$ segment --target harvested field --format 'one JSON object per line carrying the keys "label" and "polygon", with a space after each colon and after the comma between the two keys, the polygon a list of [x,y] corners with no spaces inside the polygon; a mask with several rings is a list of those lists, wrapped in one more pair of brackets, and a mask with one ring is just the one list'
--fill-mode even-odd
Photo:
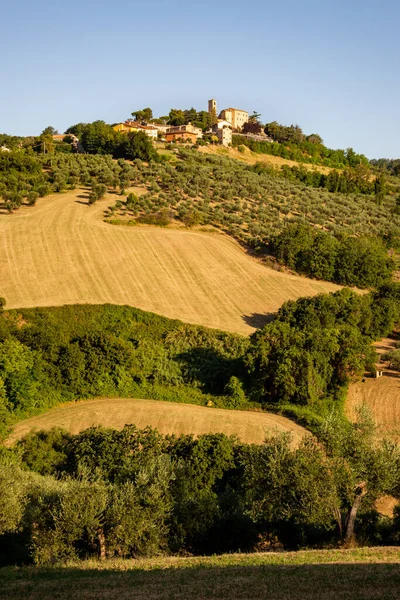
{"label": "harvested field", "polygon": [[75,597],[83,600],[115,599],[156,600],[160,599],[181,600],[295,600],[398,600],[400,587],[400,548],[361,548],[356,550],[333,550],[226,555],[207,557],[177,557],[131,560],[89,561],[68,564],[64,567],[7,567],[0,570],[0,597],[9,600],[68,600]]}
{"label": "harvested field", "polygon": [[[300,163],[296,161],[277,156],[252,152],[250,149],[244,146],[244,151],[241,152],[235,148],[222,148],[219,146],[199,146],[199,152],[226,156],[249,164],[263,163],[268,164],[274,167],[279,167],[286,165],[290,167],[294,166],[316,171],[327,175],[333,168],[320,165],[316,165],[308,163]],[[341,171],[341,169],[337,169],[336,170]]]}
{"label": "harvested field", "polygon": [[305,429],[282,416],[266,413],[209,408],[192,405],[150,400],[132,399],[115,399],[103,398],[64,405],[49,411],[42,415],[27,419],[17,424],[7,441],[8,446],[21,438],[34,428],[47,430],[57,426],[64,428],[74,434],[89,427],[99,425],[121,430],[125,424],[134,424],[140,428],[151,426],[163,434],[192,434],[197,435],[222,432],[228,435],[237,435],[243,442],[261,444],[266,436],[284,432],[292,433],[294,441],[298,442],[307,433]]}
{"label": "harvested field", "polygon": [[236,242],[224,235],[144,226],[131,227],[110,225],[103,222],[104,210],[116,199],[110,195],[93,206],[87,206],[87,193],[79,191],[56,194],[40,200],[34,208],[23,207],[13,215],[0,214],[0,296],[5,297],[8,308],[51,306],[88,303],[99,304],[106,303],[125,304],[191,323],[247,334],[266,322],[269,314],[275,312],[285,300],[337,290],[340,286],[275,271],[264,266],[246,254]]}
{"label": "harvested field", "polygon": [[[355,419],[357,408],[364,404],[368,406],[371,410],[378,426],[383,434],[388,435],[400,441],[400,373],[389,369],[387,363],[382,362],[377,365],[377,369],[382,370],[383,376],[377,379],[367,377],[363,380],[350,385],[346,405],[346,412],[350,419]],[[374,344],[379,356],[394,349],[396,340],[388,338]]]}

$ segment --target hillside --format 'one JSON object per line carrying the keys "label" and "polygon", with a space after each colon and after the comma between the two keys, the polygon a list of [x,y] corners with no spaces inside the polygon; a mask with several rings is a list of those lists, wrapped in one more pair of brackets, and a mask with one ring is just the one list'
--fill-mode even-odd
{"label": "hillside", "polygon": [[356,550],[338,550],[244,554],[233,554],[220,556],[189,558],[158,558],[139,560],[112,561],[105,564],[93,561],[79,564],[71,563],[65,568],[56,567],[44,568],[4,568],[0,570],[0,597],[15,600],[54,600],[68,600],[73,596],[86,600],[119,598],[123,600],[130,598],[152,600],[168,598],[175,600],[233,599],[238,600],[287,600],[295,598],[299,600],[313,600],[317,597],[321,600],[397,600],[400,583],[399,569],[400,553],[398,548],[365,548]]}
{"label": "hillside", "polygon": [[[355,419],[357,410],[362,404],[368,406],[371,411],[382,434],[391,436],[400,441],[400,373],[388,368],[388,364],[383,361],[377,364],[377,369],[382,370],[383,376],[377,379],[368,377],[350,385],[347,398],[346,407],[346,412],[350,419]],[[394,349],[396,340],[388,338],[374,344],[379,356]]]}
{"label": "hillside", "polygon": [[274,271],[253,260],[231,239],[222,235],[163,228],[113,226],[102,222],[103,212],[115,197],[110,195],[90,208],[87,204],[87,197],[81,190],[41,198],[34,208],[23,207],[12,215],[0,214],[0,288],[9,308],[60,305],[79,303],[103,303],[126,304],[184,321],[247,334],[264,323],[269,314],[275,312],[286,300],[335,290],[339,287],[332,284]]}
{"label": "hillside", "polygon": [[34,429],[46,430],[56,427],[62,427],[74,434],[92,426],[100,426],[121,429],[127,424],[133,424],[140,428],[150,427],[155,428],[162,434],[192,434],[196,436],[207,433],[221,433],[238,436],[240,440],[246,443],[262,443],[267,435],[284,432],[292,434],[294,441],[298,443],[307,431],[283,416],[258,412],[238,411],[159,401],[134,399],[103,398],[66,405],[53,409],[42,415],[27,419],[17,424],[7,441],[10,445]]}
{"label": "hillside", "polygon": [[329,174],[334,168],[321,165],[314,165],[307,163],[300,163],[296,161],[269,154],[261,154],[253,152],[248,148],[243,146],[243,151],[239,151],[238,149],[233,147],[229,148],[225,148],[220,146],[210,145],[199,147],[199,152],[206,154],[210,154],[224,156],[253,165],[257,163],[262,163],[276,167],[281,167],[284,165],[291,167],[295,166],[297,167],[301,166],[309,170],[314,170],[324,174]]}

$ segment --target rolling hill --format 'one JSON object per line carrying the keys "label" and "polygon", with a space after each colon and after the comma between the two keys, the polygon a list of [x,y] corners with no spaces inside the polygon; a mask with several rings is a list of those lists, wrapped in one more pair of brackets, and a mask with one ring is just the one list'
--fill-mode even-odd
{"label": "rolling hill", "polygon": [[115,196],[110,195],[92,207],[87,205],[87,197],[79,191],[51,195],[40,200],[34,208],[23,208],[13,215],[0,214],[0,295],[5,297],[8,308],[44,306],[84,303],[102,303],[125,304],[188,322],[248,334],[261,324],[287,300],[337,290],[338,286],[268,269],[247,255],[235,241],[221,234],[142,226],[132,227],[109,225],[103,221],[103,212],[111,202],[115,202]]}
{"label": "rolling hill", "polygon": [[150,400],[111,398],[102,398],[65,405],[51,410],[42,415],[24,420],[17,424],[7,441],[9,445],[23,437],[30,431],[36,429],[48,430],[54,427],[62,427],[75,434],[91,426],[100,426],[121,429],[127,424],[133,424],[140,428],[150,426],[157,429],[162,434],[190,434],[199,435],[207,433],[224,433],[228,435],[236,435],[245,443],[262,443],[266,436],[284,432],[292,434],[294,442],[298,442],[306,434],[306,430],[285,417],[273,414],[202,407],[194,405]]}

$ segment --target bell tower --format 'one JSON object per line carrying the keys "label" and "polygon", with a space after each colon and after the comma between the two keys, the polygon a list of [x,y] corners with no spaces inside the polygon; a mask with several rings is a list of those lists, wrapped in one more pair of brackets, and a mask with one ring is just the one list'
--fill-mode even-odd
{"label": "bell tower", "polygon": [[216,99],[210,99],[208,102],[208,112],[211,114],[217,114],[217,103]]}

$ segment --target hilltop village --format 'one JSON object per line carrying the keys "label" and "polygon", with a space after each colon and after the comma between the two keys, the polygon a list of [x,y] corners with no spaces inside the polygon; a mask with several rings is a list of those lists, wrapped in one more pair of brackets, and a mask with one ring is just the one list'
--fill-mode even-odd
{"label": "hilltop village", "polygon": [[208,126],[204,128],[198,127],[191,122],[183,124],[168,124],[167,117],[148,120],[137,118],[129,118],[125,122],[116,124],[112,127],[116,131],[125,133],[142,131],[154,141],[158,140],[167,142],[188,143],[195,144],[205,136],[215,143],[228,147],[232,145],[232,133],[242,135],[250,139],[258,139],[266,141],[270,141],[263,131],[257,135],[245,131],[248,123],[254,119],[247,111],[231,107],[223,109],[218,115],[216,99],[209,99],[208,104]]}

